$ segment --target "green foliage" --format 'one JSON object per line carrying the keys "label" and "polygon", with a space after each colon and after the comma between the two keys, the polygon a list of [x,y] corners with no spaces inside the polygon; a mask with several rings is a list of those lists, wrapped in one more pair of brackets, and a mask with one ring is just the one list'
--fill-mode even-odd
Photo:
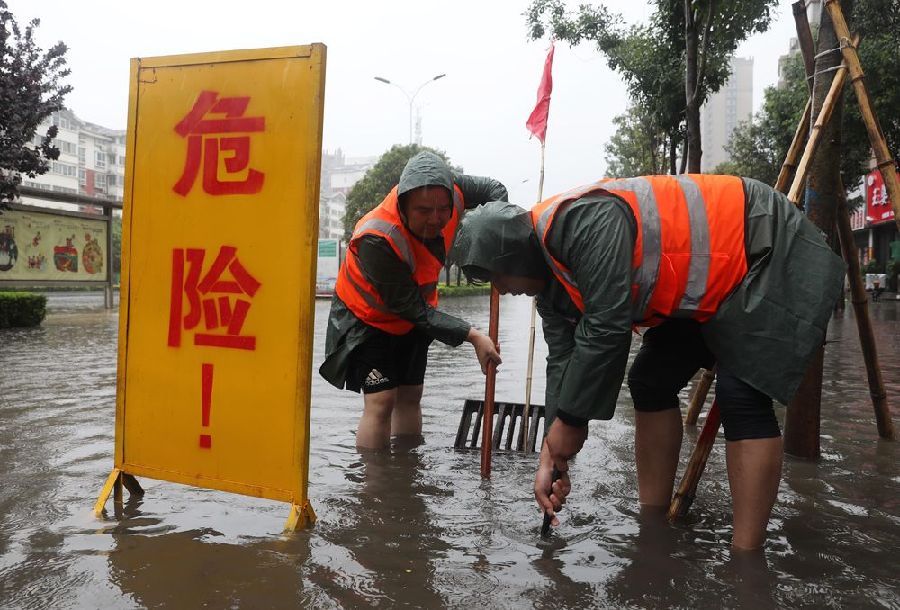
{"label": "green foliage", "polygon": [[616,132],[605,146],[608,177],[628,177],[669,173],[669,145],[671,140],[666,132],[657,122],[655,116],[644,111],[639,107],[632,105],[625,114],[614,117],[613,122],[616,127]]}
{"label": "green foliage", "polygon": [[111,270],[115,284],[121,272],[122,229],[122,217],[119,215],[113,217],[111,225],[112,231],[111,235],[112,249],[110,256]]}
{"label": "green foliage", "polygon": [[[608,66],[620,74],[624,80],[633,108],[639,109],[641,117],[652,117],[653,123],[678,145],[683,139],[684,109],[685,105],[684,88],[683,46],[673,50],[673,46],[680,43],[672,41],[655,13],[649,25],[633,25],[621,30],[616,24],[624,23],[621,16],[613,14],[604,6],[581,5],[575,14],[568,13],[564,0],[533,0],[526,14],[530,38],[541,39],[548,29],[556,39],[565,41],[573,45],[591,41],[606,58]],[[642,147],[641,141],[647,136],[637,138],[634,129],[635,117],[624,116],[617,123],[618,128],[626,131],[612,147],[626,154]],[[641,159],[622,158],[617,167],[642,165]],[[616,153],[608,150],[613,159]]]}
{"label": "green foliage", "polygon": [[884,273],[884,267],[882,263],[877,260],[873,259],[867,262],[862,268],[862,275],[869,274]]}
{"label": "green foliage", "polygon": [[71,72],[66,66],[66,45],[59,42],[45,52],[35,43],[34,36],[39,20],[33,20],[22,30],[4,1],[0,0],[0,205],[17,197],[22,174],[32,177],[48,172],[50,161],[58,158],[59,150],[51,145],[58,128],[51,126],[38,145],[32,144],[35,133],[41,121],[62,108],[64,96],[73,88],[61,82]]}
{"label": "green foliage", "polygon": [[[900,154],[900,63],[900,4],[895,0],[857,0],[848,19],[851,31],[862,35],[858,51],[863,70],[866,76],[865,81],[874,109],[890,152],[896,160]],[[856,97],[847,87],[846,92],[842,128],[842,171],[845,183],[849,186],[856,184],[860,175],[867,173],[870,154],[870,144]]]}
{"label": "green foliage", "polygon": [[39,325],[45,316],[47,299],[45,295],[23,292],[5,292],[0,294],[0,329],[12,327],[29,327]]}
{"label": "green foliage", "polygon": [[[798,55],[787,65],[784,88],[770,87],[765,90],[763,108],[748,122],[742,124],[735,130],[727,147],[731,161],[716,168],[716,173],[728,173],[756,178],[768,184],[774,184],[790,145],[809,95],[802,58]],[[859,52],[871,98],[890,151],[896,157],[900,151],[900,115],[895,110],[900,107],[900,37],[900,3],[880,0],[861,1],[855,2],[850,28],[862,36]],[[841,170],[844,184],[853,189],[858,184],[859,176],[868,172],[868,163],[871,153],[868,137],[855,96],[848,86],[845,92],[842,131],[842,151]]]}
{"label": "green foliage", "polygon": [[449,298],[461,296],[470,296],[474,295],[489,294],[491,290],[490,284],[463,284],[459,286],[439,284],[438,289],[439,298]]}
{"label": "green foliage", "polygon": [[[677,147],[686,137],[688,118],[697,123],[700,117],[687,112],[689,105],[696,108],[723,85],[729,76],[731,58],[738,45],[750,35],[765,30],[770,22],[770,10],[777,0],[736,0],[732,2],[716,2],[712,0],[653,0],[654,9],[646,24],[622,27],[623,17],[610,12],[604,5],[580,5],[575,13],[568,12],[565,0],[533,0],[525,15],[530,37],[538,40],[548,31],[556,38],[574,45],[587,41],[593,42],[599,51],[606,56],[608,65],[622,76],[633,104],[653,119],[658,128],[666,133],[671,146]],[[636,160],[621,160],[623,166]],[[686,28],[688,16],[693,26]],[[694,128],[699,138],[699,123]],[[693,36],[685,35],[689,29]]]}
{"label": "green foliage", "polygon": [[[398,182],[403,169],[410,158],[425,150],[433,152],[449,163],[445,153],[441,151],[413,144],[407,145],[395,145],[381,156],[374,166],[366,172],[363,178],[354,185],[347,196],[346,211],[344,219],[345,239],[349,239],[356,224],[362,216],[378,205]],[[458,167],[453,169],[461,171]]]}
{"label": "green foliage", "polygon": [[900,276],[900,261],[890,260],[885,265],[885,272],[887,276],[886,281],[886,288],[891,291],[898,291],[898,276]]}

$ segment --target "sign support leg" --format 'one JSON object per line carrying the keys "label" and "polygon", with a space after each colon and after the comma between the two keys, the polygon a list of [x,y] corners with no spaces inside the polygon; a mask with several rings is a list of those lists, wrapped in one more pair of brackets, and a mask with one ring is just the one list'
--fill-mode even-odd
{"label": "sign support leg", "polygon": [[295,531],[299,528],[303,528],[314,524],[317,518],[315,512],[310,503],[307,500],[302,506],[297,504],[292,504],[290,513],[284,528],[284,533],[291,533]]}
{"label": "sign support leg", "polygon": [[130,496],[143,496],[144,491],[137,480],[133,475],[124,472],[118,468],[113,468],[104,485],[101,490],[100,494],[94,508],[94,514],[97,518],[101,517],[107,500],[111,494],[115,503],[120,504],[123,500],[123,487],[128,490]]}

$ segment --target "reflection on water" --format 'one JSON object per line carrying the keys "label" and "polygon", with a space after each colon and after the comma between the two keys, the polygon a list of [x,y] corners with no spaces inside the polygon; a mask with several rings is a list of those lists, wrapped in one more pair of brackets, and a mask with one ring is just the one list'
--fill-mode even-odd
{"label": "reflection on water", "polygon": [[[899,607],[900,544],[900,471],[897,444],[878,441],[851,311],[831,323],[824,388],[822,460],[812,463],[788,458],[765,553],[732,556],[728,548],[731,516],[722,442],[715,447],[689,519],[673,527],[638,511],[633,456],[633,419],[626,390],[613,421],[594,424],[586,448],[571,468],[577,487],[563,515],[563,524],[549,541],[539,540],[540,515],[532,502],[530,489],[535,457],[496,457],[491,482],[479,480],[479,455],[451,449],[464,399],[483,394],[482,378],[469,345],[455,349],[433,345],[424,400],[425,444],[386,455],[356,453],[354,435],[362,400],[314,378],[310,495],[320,519],[314,528],[286,538],[279,534],[288,510],[283,504],[144,479],[146,496],[109,509],[103,522],[92,518],[91,507],[112,463],[117,315],[103,310],[99,294],[50,295],[48,318],[41,328],[0,331],[0,607],[398,607],[673,607]],[[501,340],[504,362],[498,382],[498,399],[523,402],[529,300],[504,298]],[[872,306],[884,377],[896,414],[900,400],[900,303],[882,302]],[[486,297],[447,300],[446,308],[486,328]],[[327,302],[318,302],[314,365],[321,363]],[[534,381],[537,402],[544,392],[540,363]],[[547,355],[538,331],[538,364]],[[687,430],[684,459],[697,432]]]}

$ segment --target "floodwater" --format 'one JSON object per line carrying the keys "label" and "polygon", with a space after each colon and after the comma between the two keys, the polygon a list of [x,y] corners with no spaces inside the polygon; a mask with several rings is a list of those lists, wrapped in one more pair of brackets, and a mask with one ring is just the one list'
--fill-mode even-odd
{"label": "floodwater", "polygon": [[[103,310],[101,295],[50,295],[50,313],[41,328],[0,331],[0,608],[269,607],[593,607],[900,608],[900,444],[877,440],[852,312],[832,321],[826,365],[822,423],[822,458],[816,463],[788,458],[764,553],[731,556],[729,500],[722,441],[715,447],[688,520],[671,527],[639,518],[633,457],[633,417],[626,389],[614,420],[594,423],[586,447],[572,468],[574,491],[551,542],[539,541],[540,518],[530,493],[535,457],[496,455],[491,482],[479,479],[479,455],[452,449],[463,401],[483,394],[482,379],[469,345],[456,349],[433,345],[424,401],[425,445],[386,456],[361,456],[354,449],[354,430],[362,406],[359,396],[333,389],[315,375],[313,387],[310,497],[320,519],[313,528],[285,538],[280,532],[289,509],[284,504],[144,479],[145,494],[96,521],[91,508],[112,465],[117,315]],[[530,300],[505,297],[501,341],[505,359],[498,382],[498,399],[523,402]],[[900,301],[872,304],[883,372],[900,430]],[[486,328],[486,296],[445,300],[445,308]],[[321,363],[328,302],[318,302],[314,364]],[[534,396],[543,396],[543,344],[539,337]],[[687,432],[682,467],[697,432]]]}

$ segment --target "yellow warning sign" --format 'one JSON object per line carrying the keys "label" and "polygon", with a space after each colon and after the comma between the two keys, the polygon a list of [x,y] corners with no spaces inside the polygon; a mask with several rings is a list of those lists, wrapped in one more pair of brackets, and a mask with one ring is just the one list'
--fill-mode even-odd
{"label": "yellow warning sign", "polygon": [[307,499],[310,387],[325,61],[324,44],[132,60],[123,245],[116,423],[115,468],[105,489],[107,497],[116,477],[137,475],[293,503],[292,521],[313,517]]}

